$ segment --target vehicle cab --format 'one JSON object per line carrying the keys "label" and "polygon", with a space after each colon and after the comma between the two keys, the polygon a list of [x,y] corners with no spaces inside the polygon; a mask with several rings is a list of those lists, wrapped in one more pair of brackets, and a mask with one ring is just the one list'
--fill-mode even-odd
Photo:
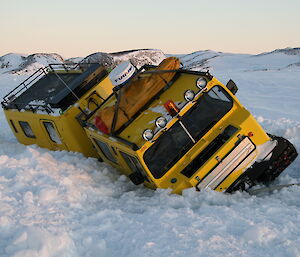
{"label": "vehicle cab", "polygon": [[1,103],[8,122],[14,134],[20,143],[27,145],[34,144],[53,150],[64,150],[80,152],[86,156],[99,157],[90,141],[87,137],[81,125],[81,120],[88,114],[98,107],[112,92],[112,85],[108,77],[108,73],[104,67],[97,64],[81,63],[79,64],[53,64],[45,68],[41,68],[4,97]]}
{"label": "vehicle cab", "polygon": [[[192,71],[181,69],[179,60],[174,57],[166,58],[158,67],[143,68],[138,71],[120,87],[87,118],[85,128],[86,132],[104,161],[110,164],[129,177],[136,184],[144,183],[145,186],[152,188],[171,188],[173,193],[180,193],[187,188],[194,187],[198,190],[209,188],[219,191],[231,191],[245,188],[245,184],[252,186],[258,181],[266,180],[266,165],[274,161],[272,156],[276,157],[283,155],[283,149],[288,152],[288,163],[279,167],[286,167],[297,155],[296,151],[287,140],[270,136],[266,133],[250,113],[244,108],[235,95],[238,87],[231,81],[225,86],[208,72]],[[274,179],[280,173],[278,168],[272,170]]]}

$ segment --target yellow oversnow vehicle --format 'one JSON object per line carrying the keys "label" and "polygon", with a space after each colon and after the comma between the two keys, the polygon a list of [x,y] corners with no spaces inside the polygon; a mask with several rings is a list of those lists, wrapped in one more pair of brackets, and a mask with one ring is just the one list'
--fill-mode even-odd
{"label": "yellow oversnow vehicle", "polygon": [[90,141],[87,137],[81,124],[81,120],[89,113],[98,107],[112,92],[112,84],[108,77],[108,73],[104,67],[97,64],[81,63],[77,65],[57,64],[48,65],[50,67],[41,68],[8,94],[6,95],[1,103],[8,122],[14,134],[20,143],[27,145],[34,144],[53,150],[66,150],[80,152],[89,157],[98,157],[97,153],[94,149]]}
{"label": "yellow oversnow vehicle", "polygon": [[226,86],[207,72],[198,72],[181,69],[179,60],[174,57],[166,58],[158,67],[143,67],[137,71],[129,62],[117,66],[109,75],[114,85],[114,93],[89,115],[85,122],[86,133],[93,143],[102,159],[116,168],[122,173],[128,176],[134,184],[142,184],[151,188],[171,188],[173,193],[180,193],[187,188],[194,187],[198,190],[209,188],[219,191],[226,192],[249,188],[259,182],[270,182],[276,177],[297,157],[297,153],[292,144],[285,139],[267,134],[249,112],[241,104],[235,96],[237,88],[233,81],[229,81]]}
{"label": "yellow oversnow vehicle", "polygon": [[251,187],[258,182],[269,182],[278,176],[297,156],[295,148],[285,139],[267,134],[248,111],[241,105],[235,95],[237,88],[232,80],[225,86],[207,72],[198,72],[181,69],[179,59],[172,57],[166,59],[158,66],[144,66],[138,70],[129,62],[121,63],[109,74],[100,64],[54,65],[39,70],[4,97],[1,103],[10,127],[19,141],[24,144],[34,144],[54,150],[66,150],[80,152],[86,156],[99,157],[129,177],[134,184],[142,184],[151,188],[171,188],[173,193],[180,193],[187,188],[194,187],[198,190],[209,188],[220,191],[230,192]]}

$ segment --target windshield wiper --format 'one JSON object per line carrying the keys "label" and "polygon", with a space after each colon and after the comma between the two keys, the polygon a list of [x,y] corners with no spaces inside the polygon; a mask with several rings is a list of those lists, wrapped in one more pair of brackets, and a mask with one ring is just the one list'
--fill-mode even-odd
{"label": "windshield wiper", "polygon": [[194,144],[196,143],[196,141],[193,137],[188,130],[185,125],[184,125],[182,120],[180,120],[178,121],[181,126],[185,132]]}

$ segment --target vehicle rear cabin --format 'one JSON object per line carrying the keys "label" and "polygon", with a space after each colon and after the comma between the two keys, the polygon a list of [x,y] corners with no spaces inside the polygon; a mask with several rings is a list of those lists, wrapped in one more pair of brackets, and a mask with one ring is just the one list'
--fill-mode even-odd
{"label": "vehicle rear cabin", "polygon": [[173,193],[181,193],[185,188],[195,187],[197,191],[208,187],[214,190],[230,192],[239,189],[244,189],[258,182],[265,182],[273,179],[296,158],[297,154],[295,149],[287,140],[267,134],[249,112],[244,108],[235,95],[237,88],[232,80],[225,86],[208,72],[200,72],[181,69],[179,59],[172,57],[166,59],[157,67],[142,68],[136,72],[125,82],[124,78],[129,71],[116,78],[115,83],[122,79],[122,84],[117,84],[113,94],[89,115],[85,123],[86,132],[104,161],[108,163],[130,178],[134,184],[142,184],[151,188],[171,188]]}
{"label": "vehicle rear cabin", "polygon": [[80,152],[87,156],[98,157],[98,155],[87,137],[81,124],[81,120],[89,113],[99,106],[112,92],[112,85],[108,77],[108,73],[104,67],[97,64],[80,63],[76,65],[58,64],[53,64],[46,68],[41,68],[8,94],[6,95],[1,103],[8,122],[12,130],[19,142],[26,145],[35,144],[53,150],[64,150]]}

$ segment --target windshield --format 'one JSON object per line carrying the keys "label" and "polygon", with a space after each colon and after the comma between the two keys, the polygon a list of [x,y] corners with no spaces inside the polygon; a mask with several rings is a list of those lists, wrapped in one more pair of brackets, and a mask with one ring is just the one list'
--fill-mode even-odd
{"label": "windshield", "polygon": [[214,86],[208,93],[203,95],[198,101],[198,103],[191,108],[182,118],[182,120],[187,127],[192,136],[197,140],[198,140],[226,114],[232,107],[232,102],[231,98],[223,88],[219,86]]}
{"label": "windshield", "polygon": [[[182,122],[188,131],[196,141],[197,141],[222,118],[232,107],[233,103],[231,98],[227,92],[220,86],[214,86],[209,92],[204,94],[197,102],[181,119]],[[194,144],[183,128],[179,121],[178,121],[167,131],[159,137],[156,141],[144,154],[144,160],[155,179],[161,178]]]}

